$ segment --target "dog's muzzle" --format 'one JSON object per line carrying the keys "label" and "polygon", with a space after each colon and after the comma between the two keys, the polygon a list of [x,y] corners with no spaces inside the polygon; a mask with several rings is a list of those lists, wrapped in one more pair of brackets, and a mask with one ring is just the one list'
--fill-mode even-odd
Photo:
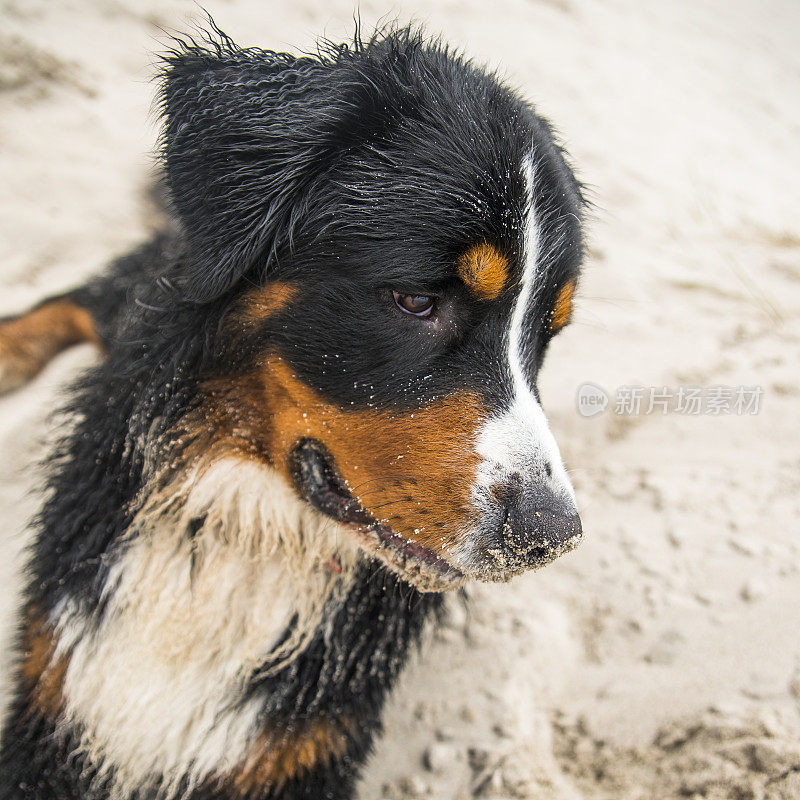
{"label": "dog's muzzle", "polygon": [[496,571],[498,580],[526,570],[541,568],[578,545],[582,537],[581,520],[570,498],[556,494],[538,478],[526,479],[519,473],[514,473],[505,482],[491,486],[491,494],[498,507],[491,512],[493,532],[485,531],[482,537],[486,542],[484,551],[486,564],[481,571]]}

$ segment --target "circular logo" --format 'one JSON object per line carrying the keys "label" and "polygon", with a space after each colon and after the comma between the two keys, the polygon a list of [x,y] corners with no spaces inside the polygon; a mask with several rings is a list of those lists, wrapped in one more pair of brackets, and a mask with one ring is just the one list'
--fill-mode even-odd
{"label": "circular logo", "polygon": [[593,417],[604,412],[608,406],[609,398],[605,390],[601,387],[592,383],[583,383],[578,387],[576,395],[577,410],[580,415],[586,418]]}

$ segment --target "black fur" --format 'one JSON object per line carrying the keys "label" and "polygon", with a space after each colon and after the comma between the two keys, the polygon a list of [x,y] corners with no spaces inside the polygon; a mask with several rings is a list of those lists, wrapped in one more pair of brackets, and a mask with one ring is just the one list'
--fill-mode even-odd
{"label": "black fur", "polygon": [[[270,347],[279,351],[304,382],[331,401],[347,407],[416,407],[458,388],[474,389],[498,410],[509,403],[506,368],[498,355],[513,298],[488,303],[473,298],[454,278],[453,263],[474,242],[490,241],[507,256],[516,276],[520,270],[526,191],[518,164],[531,147],[535,153],[544,272],[526,336],[534,381],[551,335],[545,321],[560,286],[576,276],[582,252],[580,191],[546,123],[492,76],[416,32],[400,28],[351,47],[324,45],[318,55],[298,57],[236,46],[219,32],[208,41],[180,43],[165,59],[162,98],[164,118],[163,163],[179,228],[114,263],[108,273],[67,296],[91,312],[108,353],[104,361],[78,381],[68,412],[75,424],[51,459],[49,486],[30,557],[26,609],[46,617],[66,596],[80,601],[88,615],[102,614],[102,591],[144,480],[141,440],[166,442],[198,401],[198,387],[209,377],[237,379]],[[426,619],[441,607],[439,596],[421,594],[376,564],[363,573],[346,601],[296,660],[273,675],[263,668],[251,676],[240,701],[262,696],[264,718],[292,726],[325,714],[359,719],[346,756],[295,780],[261,800],[347,799],[380,724],[382,705]],[[19,675],[0,753],[1,800],[107,800],[108,786],[95,778],[95,767],[73,752],[76,731],[60,733],[33,708]],[[294,281],[301,288],[290,309],[254,330],[229,331],[225,318],[245,291],[268,280]],[[440,295],[441,331],[423,334],[392,306],[388,289]],[[192,800],[219,797],[217,788],[209,786],[191,795]],[[152,790],[127,800],[152,800]]]}

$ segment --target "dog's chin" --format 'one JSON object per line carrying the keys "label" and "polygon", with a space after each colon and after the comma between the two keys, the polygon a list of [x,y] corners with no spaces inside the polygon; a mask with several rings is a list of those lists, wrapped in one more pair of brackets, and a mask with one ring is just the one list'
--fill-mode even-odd
{"label": "dog's chin", "polygon": [[319,511],[347,528],[365,551],[417,589],[424,592],[439,592],[460,588],[468,577],[432,550],[403,536],[372,516],[348,490],[336,470],[332,459],[322,444],[314,440],[308,439],[301,442],[292,453],[291,462],[295,486],[305,500]]}

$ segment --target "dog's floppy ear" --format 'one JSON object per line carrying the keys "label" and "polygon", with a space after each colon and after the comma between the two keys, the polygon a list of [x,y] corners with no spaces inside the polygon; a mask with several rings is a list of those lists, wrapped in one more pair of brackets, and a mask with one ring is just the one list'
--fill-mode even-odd
{"label": "dog's floppy ear", "polygon": [[185,296],[200,303],[218,298],[250,270],[265,268],[271,255],[290,239],[300,202],[311,181],[327,167],[332,157],[330,138],[332,105],[324,77],[328,69],[321,60],[254,49],[241,49],[215,28],[213,37],[202,43],[180,41],[163,59],[161,106],[164,118],[163,161],[172,200],[185,232],[188,249],[185,272],[180,278]]}

